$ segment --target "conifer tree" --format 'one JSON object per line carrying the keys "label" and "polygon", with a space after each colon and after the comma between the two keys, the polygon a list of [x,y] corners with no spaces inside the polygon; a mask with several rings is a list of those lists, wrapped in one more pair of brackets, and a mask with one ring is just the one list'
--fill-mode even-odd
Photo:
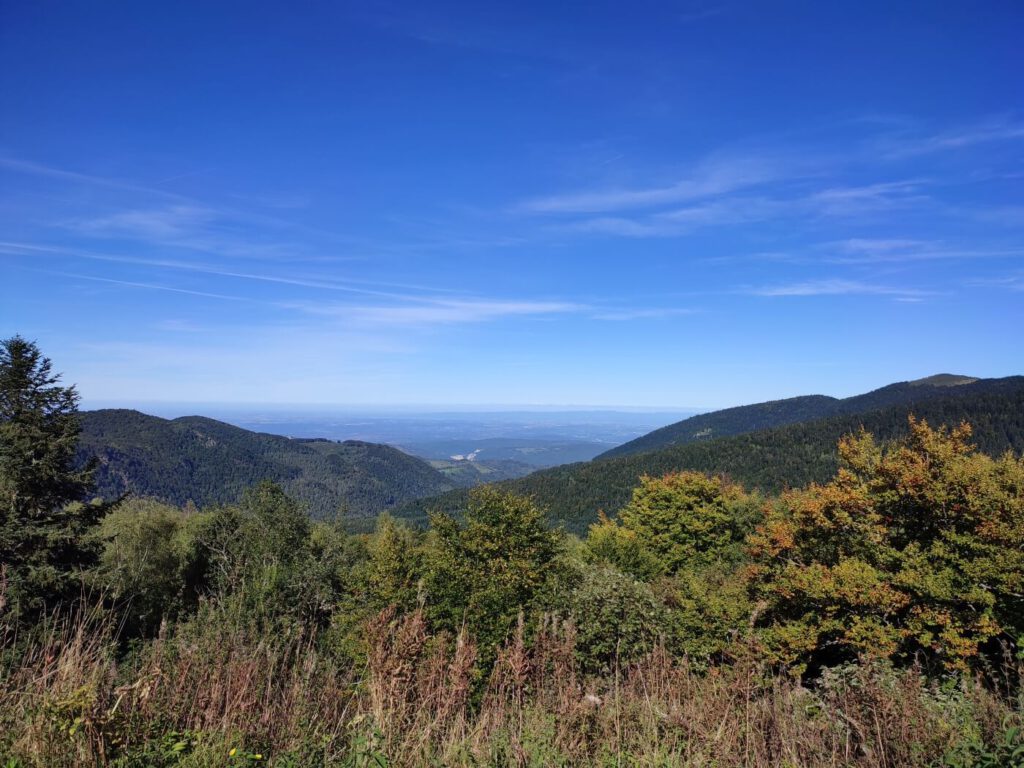
{"label": "conifer tree", "polygon": [[108,507],[101,504],[83,504],[92,488],[93,467],[76,468],[75,455],[80,428],[77,416],[78,394],[73,386],[60,386],[60,374],[53,374],[51,361],[42,355],[36,344],[18,336],[0,341],[0,573],[4,594],[0,596],[0,610],[26,620],[46,607],[72,597],[79,591],[78,571],[95,563],[96,546],[84,542],[83,533],[97,522]]}

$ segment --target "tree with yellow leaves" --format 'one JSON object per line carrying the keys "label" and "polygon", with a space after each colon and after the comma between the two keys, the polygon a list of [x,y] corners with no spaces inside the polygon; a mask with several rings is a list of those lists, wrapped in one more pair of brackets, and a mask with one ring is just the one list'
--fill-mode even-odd
{"label": "tree with yellow leaves", "polygon": [[765,520],[749,539],[749,584],[759,607],[755,615],[759,639],[772,658],[801,670],[865,655],[906,660],[920,653],[950,668],[967,668],[989,642],[1001,639],[1016,641],[1024,626],[1024,461],[1009,453],[996,460],[977,452],[970,443],[970,425],[936,430],[911,418],[909,436],[885,450],[865,431],[842,439],[839,448],[842,466],[830,483],[786,493],[766,510]]}

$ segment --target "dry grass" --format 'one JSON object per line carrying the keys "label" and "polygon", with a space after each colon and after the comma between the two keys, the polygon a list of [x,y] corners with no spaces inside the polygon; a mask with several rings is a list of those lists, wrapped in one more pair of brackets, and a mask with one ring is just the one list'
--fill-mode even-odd
{"label": "dry grass", "polygon": [[93,616],[53,622],[0,681],[0,749],[27,766],[223,765],[232,746],[277,765],[374,765],[377,758],[392,766],[458,765],[860,766],[875,768],[932,764],[960,741],[993,739],[1020,714],[1015,701],[969,678],[942,690],[914,670],[896,672],[868,664],[831,673],[812,691],[790,677],[771,674],[752,659],[701,672],[657,647],[644,659],[601,680],[581,677],[575,659],[573,625],[547,619],[529,642],[522,621],[499,655],[488,680],[477,679],[475,646],[469,637],[430,636],[421,612],[401,617],[387,610],[367,625],[366,666],[339,662],[312,635],[295,629],[258,635],[213,606],[192,623],[162,635],[135,653],[119,655],[113,625]]}

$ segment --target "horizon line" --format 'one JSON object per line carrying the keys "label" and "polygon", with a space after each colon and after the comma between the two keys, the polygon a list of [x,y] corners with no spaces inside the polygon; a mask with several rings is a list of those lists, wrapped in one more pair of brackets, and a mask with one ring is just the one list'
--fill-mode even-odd
{"label": "horizon line", "polygon": [[331,409],[335,410],[344,409],[379,412],[416,410],[440,413],[449,412],[495,412],[578,411],[661,412],[691,412],[703,410],[715,406],[643,405],[611,404],[517,403],[367,403],[321,402],[317,403],[273,401],[175,400],[133,400],[90,398],[82,398],[79,410],[119,409],[134,409],[157,406],[162,407],[211,407],[235,409],[260,408],[306,410]]}

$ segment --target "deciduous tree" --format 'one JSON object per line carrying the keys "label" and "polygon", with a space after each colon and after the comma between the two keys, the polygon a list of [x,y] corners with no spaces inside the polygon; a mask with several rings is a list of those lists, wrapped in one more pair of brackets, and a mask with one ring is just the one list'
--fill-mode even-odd
{"label": "deciduous tree", "polygon": [[559,551],[559,533],[547,526],[544,513],[529,500],[485,486],[471,492],[463,525],[448,515],[436,514],[430,517],[435,538],[428,582],[428,593],[432,618],[441,626],[456,630],[464,624],[485,648],[494,648],[503,640],[521,608],[528,607],[555,569],[555,558]]}
{"label": "deciduous tree", "polygon": [[842,467],[830,483],[784,494],[750,540],[750,578],[754,596],[764,608],[759,614],[760,636],[766,649],[781,662],[808,665],[828,664],[861,654],[908,658],[920,651],[950,667],[965,668],[987,642],[1001,636],[1014,641],[1024,629],[1024,460],[1009,453],[996,460],[977,452],[969,442],[970,426],[936,430],[911,418],[909,437],[884,451],[867,432],[847,437],[840,444]]}

